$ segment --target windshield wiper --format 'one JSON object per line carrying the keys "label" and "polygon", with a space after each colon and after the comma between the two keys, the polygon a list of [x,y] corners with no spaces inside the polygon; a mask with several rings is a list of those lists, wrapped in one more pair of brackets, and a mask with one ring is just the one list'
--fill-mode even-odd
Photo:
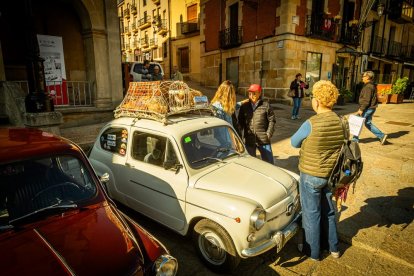
{"label": "windshield wiper", "polygon": [[192,161],[191,164],[193,164],[208,160],[213,160],[221,162],[223,162],[223,160],[219,158],[211,157],[207,156],[207,157],[202,158],[198,160]]}
{"label": "windshield wiper", "polygon": [[228,148],[222,147],[221,148],[217,148],[216,151],[220,153],[225,153],[229,152],[229,154],[225,157],[228,157],[232,155],[239,155],[240,157],[241,153],[240,153],[236,150],[232,148]]}
{"label": "windshield wiper", "polygon": [[27,214],[17,218],[9,221],[10,224],[14,224],[13,223],[24,219],[40,213],[48,210],[57,209],[73,209],[78,208],[78,205],[74,203],[68,204],[62,204],[65,202],[60,201],[57,203],[52,205],[39,209]]}

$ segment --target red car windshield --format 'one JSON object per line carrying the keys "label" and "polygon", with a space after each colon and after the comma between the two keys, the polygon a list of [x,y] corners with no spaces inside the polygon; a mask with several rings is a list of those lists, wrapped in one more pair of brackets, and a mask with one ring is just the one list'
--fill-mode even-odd
{"label": "red car windshield", "polygon": [[0,165],[0,177],[1,181],[0,190],[0,227],[11,224],[15,221],[41,212],[45,210],[61,210],[67,208],[77,208],[78,203],[95,196],[97,188],[88,171],[80,160],[73,156],[66,155],[37,159],[33,159],[20,162],[4,164]]}

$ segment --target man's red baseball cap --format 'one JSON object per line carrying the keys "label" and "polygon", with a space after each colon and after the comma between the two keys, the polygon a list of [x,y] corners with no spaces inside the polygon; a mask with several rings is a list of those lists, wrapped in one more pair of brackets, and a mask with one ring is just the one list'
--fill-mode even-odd
{"label": "man's red baseball cap", "polygon": [[250,92],[258,92],[260,93],[262,89],[260,85],[256,84],[251,84],[248,90]]}

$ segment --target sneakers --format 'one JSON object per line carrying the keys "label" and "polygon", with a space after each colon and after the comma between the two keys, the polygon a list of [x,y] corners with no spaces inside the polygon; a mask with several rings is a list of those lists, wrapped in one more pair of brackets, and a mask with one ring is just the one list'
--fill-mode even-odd
{"label": "sneakers", "polygon": [[340,251],[336,251],[338,252],[331,252],[331,256],[336,259],[337,259],[341,256]]}
{"label": "sneakers", "polygon": [[302,118],[298,115],[297,114],[296,119],[300,119]]}
{"label": "sneakers", "polygon": [[295,116],[291,116],[291,119],[294,120],[297,118]]}
{"label": "sneakers", "polygon": [[384,145],[386,141],[388,135],[386,134],[385,133],[382,139],[380,139],[381,146],[382,145]]}

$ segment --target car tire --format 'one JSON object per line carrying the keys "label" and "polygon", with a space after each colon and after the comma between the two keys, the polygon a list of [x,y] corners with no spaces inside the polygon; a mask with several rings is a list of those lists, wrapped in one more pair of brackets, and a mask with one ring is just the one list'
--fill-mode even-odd
{"label": "car tire", "polygon": [[237,267],[240,261],[240,258],[236,250],[232,240],[228,233],[218,224],[208,219],[201,219],[195,226],[193,232],[193,242],[198,254],[210,269],[216,272],[231,272]]}

